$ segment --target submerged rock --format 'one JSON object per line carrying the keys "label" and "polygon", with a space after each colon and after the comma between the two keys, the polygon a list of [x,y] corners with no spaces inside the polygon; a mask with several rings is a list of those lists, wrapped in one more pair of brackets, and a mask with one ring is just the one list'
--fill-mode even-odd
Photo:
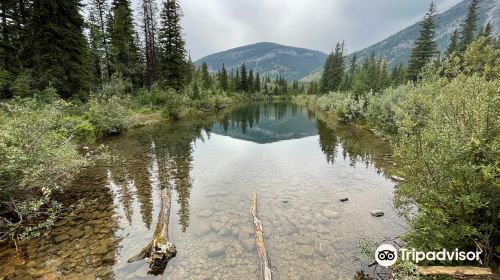
{"label": "submerged rock", "polygon": [[204,210],[200,212],[199,211],[198,216],[202,218],[206,218],[211,216],[213,215],[213,211],[209,210]]}
{"label": "submerged rock", "polygon": [[196,229],[194,233],[195,236],[200,237],[201,237],[207,234],[211,231],[211,226],[205,223],[200,225],[196,228]]}
{"label": "submerged rock", "polygon": [[339,199],[341,202],[345,202],[349,200],[348,199],[347,197],[343,197]]}
{"label": "submerged rock", "polygon": [[385,213],[381,210],[375,210],[371,212],[371,215],[375,217],[380,217],[384,216]]}
{"label": "submerged rock", "polygon": [[63,241],[67,240],[71,237],[67,234],[61,234],[57,236],[54,239],[55,243],[59,243]]}
{"label": "submerged rock", "polygon": [[340,217],[340,214],[337,212],[327,209],[326,209],[322,211],[323,216],[327,217],[325,218],[334,219]]}
{"label": "submerged rock", "polygon": [[216,257],[220,256],[225,255],[225,247],[224,243],[219,241],[220,242],[214,242],[208,245],[206,252],[207,252],[208,257],[213,258],[211,257]]}

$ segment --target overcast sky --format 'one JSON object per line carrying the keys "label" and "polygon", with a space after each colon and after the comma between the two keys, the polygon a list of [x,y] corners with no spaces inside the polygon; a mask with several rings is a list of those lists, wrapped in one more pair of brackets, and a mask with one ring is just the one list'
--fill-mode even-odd
{"label": "overcast sky", "polygon": [[[344,39],[349,53],[363,48],[384,39],[405,27],[422,18],[431,0],[180,0],[184,15],[182,23],[188,48],[194,60],[213,53],[240,46],[264,41],[330,52],[336,42]],[[462,0],[437,0],[438,9],[440,13]],[[133,0],[136,11],[139,7],[140,0]]]}

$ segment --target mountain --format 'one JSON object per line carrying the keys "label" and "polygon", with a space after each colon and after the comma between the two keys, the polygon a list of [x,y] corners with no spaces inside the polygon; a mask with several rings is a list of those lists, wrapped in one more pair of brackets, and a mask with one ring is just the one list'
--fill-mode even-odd
{"label": "mountain", "polygon": [[281,75],[290,81],[300,79],[323,64],[327,55],[323,52],[300,48],[281,45],[267,42],[263,42],[236,48],[209,55],[194,62],[197,67],[205,61],[208,65],[210,72],[215,72],[221,69],[223,62],[228,71],[239,68],[242,63],[246,63],[247,69],[257,71],[263,77],[274,77]]}
{"label": "mountain", "polygon": [[[414,46],[414,42],[419,35],[420,27],[420,21],[379,42],[348,55],[346,59],[348,64],[353,54],[356,53],[358,57],[358,62],[362,60],[373,52],[378,56],[382,56],[389,61],[390,68],[402,62],[406,64],[409,59],[411,50]],[[464,0],[442,13],[438,14],[436,20],[438,27],[436,31],[436,39],[439,51],[443,51],[447,48],[451,35],[457,28],[459,31],[464,20],[470,0]],[[477,23],[478,28],[483,26],[490,21],[493,28],[493,35],[499,38],[500,32],[500,0],[480,0],[478,9],[479,19]],[[302,81],[317,80],[321,77],[322,68],[316,69],[303,78]]]}

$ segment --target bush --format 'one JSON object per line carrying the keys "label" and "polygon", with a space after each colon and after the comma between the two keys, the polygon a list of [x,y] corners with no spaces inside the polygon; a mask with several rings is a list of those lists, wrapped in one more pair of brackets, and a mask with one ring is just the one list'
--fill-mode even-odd
{"label": "bush", "polygon": [[11,238],[15,236],[26,238],[39,235],[41,230],[52,225],[56,218],[61,206],[58,202],[52,199],[52,194],[63,190],[68,186],[79,171],[93,162],[89,155],[82,155],[78,152],[76,144],[68,135],[66,130],[57,125],[64,115],[64,109],[69,105],[63,101],[58,101],[51,104],[38,103],[32,99],[26,99],[2,104],[0,112],[0,187],[0,208],[2,215],[2,223],[0,223],[0,239]]}
{"label": "bush", "polygon": [[408,93],[413,90],[413,85],[409,84],[408,85],[404,85],[394,88],[389,88],[385,90],[379,95],[370,95],[367,99],[366,118],[367,122],[370,126],[379,128],[392,134],[396,134],[398,127],[396,121],[396,112],[400,107]]}
{"label": "bush", "polygon": [[17,75],[17,76],[14,80],[10,86],[10,90],[14,96],[23,98],[27,97],[31,97],[34,93],[32,89],[31,88],[32,79],[31,74],[29,71],[24,71]]}
{"label": "bush", "polygon": [[84,115],[84,118],[94,126],[96,135],[100,136],[116,134],[123,132],[127,127],[126,119],[127,113],[127,98],[124,96],[109,96],[104,95],[100,96],[95,96],[91,98],[87,104],[87,110]]}
{"label": "bush", "polygon": [[175,120],[181,119],[189,114],[189,105],[191,102],[188,96],[181,93],[177,93],[174,89],[169,89],[167,92],[167,101],[163,108],[162,113],[163,116],[170,119]]}
{"label": "bush", "polygon": [[[475,250],[477,245],[484,251],[483,258],[490,265],[499,249],[500,231],[497,225],[499,216],[498,205],[500,205],[500,185],[498,179],[498,164],[500,141],[498,136],[500,132],[500,80],[489,81],[484,77],[460,75],[445,86],[436,83],[429,85],[423,84],[411,93],[398,114],[400,130],[400,141],[394,148],[396,157],[400,164],[400,175],[406,180],[397,187],[396,205],[404,215],[409,216],[414,208],[419,212],[408,221],[412,229],[406,233],[405,238],[409,245],[419,249],[432,251],[446,249]],[[437,89],[438,94],[435,98],[431,93]]]}
{"label": "bush", "polygon": [[60,125],[66,132],[70,139],[74,139],[78,143],[87,143],[89,144],[95,142],[96,138],[96,132],[94,127],[89,121],[84,119],[80,116],[65,116],[59,121]]}

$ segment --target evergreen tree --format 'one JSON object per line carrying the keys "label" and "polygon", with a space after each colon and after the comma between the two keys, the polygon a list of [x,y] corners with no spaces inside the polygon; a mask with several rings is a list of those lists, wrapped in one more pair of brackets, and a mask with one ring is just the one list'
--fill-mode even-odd
{"label": "evergreen tree", "polygon": [[223,91],[227,91],[228,89],[228,77],[226,69],[224,63],[223,65],[219,75],[219,83],[220,87]]}
{"label": "evergreen tree", "polygon": [[487,43],[491,42],[492,38],[492,27],[490,22],[488,22],[481,31],[480,36],[481,37],[485,37]]}
{"label": "evergreen tree", "polygon": [[159,63],[160,75],[162,83],[165,87],[170,87],[179,90],[189,82],[188,64],[186,60],[186,54],[185,43],[182,34],[182,29],[180,23],[181,18],[183,14],[180,6],[177,0],[165,0],[163,3],[163,8],[161,14],[161,24],[159,36],[159,46],[160,50],[159,55],[160,58]]}
{"label": "evergreen tree", "polygon": [[157,35],[156,10],[157,11],[155,3],[153,0],[142,0],[143,14],[143,25],[145,45],[145,56],[146,64],[145,83],[148,89],[152,84],[158,80],[158,55],[157,53],[158,49],[156,37]]}
{"label": "evergreen tree", "polygon": [[256,72],[256,74],[254,84],[254,91],[258,93],[261,91],[261,83],[260,76],[258,72]]}
{"label": "evergreen tree", "polygon": [[251,93],[255,92],[254,91],[253,87],[254,83],[254,79],[253,70],[250,70],[249,72],[247,84],[248,88],[248,92]]}
{"label": "evergreen tree", "polygon": [[327,93],[330,89],[329,85],[331,84],[330,80],[332,71],[331,66],[333,63],[334,58],[334,54],[332,51],[327,57],[323,67],[323,72],[320,81],[320,92],[324,94]]}
{"label": "evergreen tree", "polygon": [[423,20],[420,25],[421,28],[419,38],[415,41],[415,46],[412,51],[410,58],[408,70],[408,79],[416,81],[420,72],[427,62],[429,62],[437,53],[437,46],[434,38],[436,26],[435,21],[435,16],[437,12],[436,7],[434,0],[431,3],[429,8]]}
{"label": "evergreen tree", "polygon": [[107,25],[105,15],[110,11],[106,0],[92,0],[90,8],[90,30],[93,42],[91,42],[91,47],[93,43],[98,50],[99,58],[101,63],[100,68],[101,76],[101,80],[107,79],[108,81],[111,77],[111,69],[109,43],[109,35],[106,29]]}
{"label": "evergreen tree", "polygon": [[458,46],[458,50],[462,52],[466,50],[467,46],[475,39],[475,34],[477,27],[476,23],[478,19],[477,8],[478,8],[479,0],[471,0],[470,5],[469,3],[467,14],[465,19],[462,25],[462,30],[460,34],[460,40]]}
{"label": "evergreen tree", "polygon": [[50,85],[54,87],[62,97],[80,96],[88,90],[88,46],[85,38],[83,32],[84,21],[79,12],[81,3],[77,0],[40,0],[33,2],[31,23],[29,27],[30,33],[30,47],[33,55],[30,61],[36,88],[41,90]]}
{"label": "evergreen tree", "polygon": [[239,89],[239,90],[244,92],[248,91],[248,86],[247,81],[248,83],[247,71],[245,63],[243,63],[240,68]]}
{"label": "evergreen tree", "polygon": [[208,66],[206,62],[203,62],[201,68],[201,76],[202,86],[204,90],[207,90],[211,88],[211,80],[210,75],[208,70]]}
{"label": "evergreen tree", "polygon": [[139,86],[142,81],[138,78],[141,76],[139,60],[139,51],[136,40],[134,28],[133,16],[129,0],[113,0],[112,5],[112,14],[110,26],[111,48],[111,53],[113,64],[113,71],[120,73],[125,77],[131,80],[135,86]]}
{"label": "evergreen tree", "polygon": [[450,42],[447,49],[445,54],[446,54],[447,57],[451,56],[454,52],[458,50],[458,32],[456,29],[452,34],[451,39],[450,37]]}

